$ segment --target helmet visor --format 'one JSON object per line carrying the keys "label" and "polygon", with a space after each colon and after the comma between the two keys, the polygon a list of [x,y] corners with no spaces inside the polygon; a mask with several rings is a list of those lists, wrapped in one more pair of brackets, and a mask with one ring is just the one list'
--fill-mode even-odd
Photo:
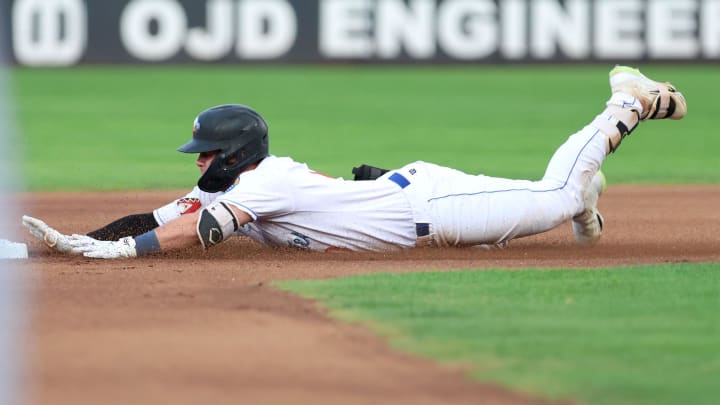
{"label": "helmet visor", "polygon": [[184,153],[198,153],[207,152],[224,149],[227,146],[225,142],[212,141],[195,138],[180,147],[177,150]]}

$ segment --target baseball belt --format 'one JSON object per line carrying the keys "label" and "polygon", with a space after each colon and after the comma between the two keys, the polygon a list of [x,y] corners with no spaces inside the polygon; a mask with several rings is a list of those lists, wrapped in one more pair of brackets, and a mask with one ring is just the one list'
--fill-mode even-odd
{"label": "baseball belt", "polygon": [[[411,183],[406,177],[399,173],[395,172],[387,178],[398,185],[403,191],[410,203],[416,221],[420,218],[425,218],[425,215],[422,215],[417,212],[417,204],[414,202],[419,199],[413,193],[409,193],[406,189]],[[415,222],[416,234],[416,247],[427,246],[434,246],[434,239],[431,231],[432,227],[430,222],[420,220],[422,221],[419,222]]]}

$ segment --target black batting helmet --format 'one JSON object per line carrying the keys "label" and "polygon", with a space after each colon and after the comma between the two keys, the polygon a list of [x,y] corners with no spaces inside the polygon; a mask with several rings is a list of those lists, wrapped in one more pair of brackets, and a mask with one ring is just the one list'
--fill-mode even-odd
{"label": "black batting helmet", "polygon": [[210,108],[200,113],[194,121],[192,140],[178,148],[179,152],[190,153],[197,153],[215,151],[219,151],[211,164],[198,181],[198,185],[201,190],[208,192],[216,192],[223,191],[232,185],[241,172],[250,165],[258,162],[269,155],[268,140],[268,127],[266,121],[253,109],[244,105],[234,104],[228,104]]}

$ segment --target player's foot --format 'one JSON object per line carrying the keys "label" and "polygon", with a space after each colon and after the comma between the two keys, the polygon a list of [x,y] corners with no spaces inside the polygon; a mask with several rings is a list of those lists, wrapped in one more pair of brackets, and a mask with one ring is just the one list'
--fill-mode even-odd
{"label": "player's foot", "polygon": [[604,220],[597,207],[599,196],[603,193],[606,188],[606,179],[602,172],[598,171],[593,178],[583,197],[585,206],[585,210],[580,214],[576,216],[572,219],[572,227],[574,236],[576,241],[579,245],[588,246],[597,242],[600,238],[602,233]]}
{"label": "player's foot", "polygon": [[621,92],[632,96],[638,99],[643,108],[642,112],[638,111],[640,120],[669,118],[672,119],[680,119],[684,117],[687,111],[686,101],[682,93],[678,92],[673,85],[667,82],[657,82],[652,80],[645,76],[637,69],[625,66],[617,66],[609,72],[611,89],[613,93]]}

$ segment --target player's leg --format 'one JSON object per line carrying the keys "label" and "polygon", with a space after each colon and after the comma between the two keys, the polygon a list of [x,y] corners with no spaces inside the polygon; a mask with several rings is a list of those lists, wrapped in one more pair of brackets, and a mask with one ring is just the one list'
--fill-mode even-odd
{"label": "player's leg", "polygon": [[[610,73],[610,83],[612,91],[611,99],[607,104],[607,109],[595,119],[591,125],[599,129],[607,138],[607,153],[615,152],[624,138],[631,133],[640,121],[651,119],[680,119],[684,117],[687,111],[686,102],[683,95],[677,91],[670,83],[662,83],[653,81],[645,76],[637,69],[617,65]],[[573,218],[573,230],[575,238],[578,243],[586,245],[595,243],[601,236],[604,219],[596,207],[599,196],[605,188],[604,176],[600,173],[595,175],[589,186],[585,189],[584,196],[585,210]]]}
{"label": "player's leg", "polygon": [[582,212],[584,208],[584,192],[606,157],[606,137],[596,128],[588,126],[569,137],[555,152],[542,179],[538,181],[519,180],[482,176],[474,176],[456,172],[433,171],[435,187],[429,203],[438,242],[442,245],[500,244],[515,238],[544,232],[556,227]]}
{"label": "player's leg", "polygon": [[602,230],[602,218],[597,210],[597,199],[603,188],[597,174],[606,156],[617,149],[620,143],[637,125],[640,120],[663,118],[681,119],[686,110],[684,98],[669,85],[652,81],[634,69],[616,68],[611,73],[611,85],[613,92],[605,110],[589,125],[571,136],[556,151],[549,163],[543,179],[535,182],[476,176],[448,175],[439,182],[430,202],[438,239],[441,244],[457,245],[468,244],[497,244],[514,238],[547,231],[572,218],[576,239],[581,243],[592,243],[598,239]]}

